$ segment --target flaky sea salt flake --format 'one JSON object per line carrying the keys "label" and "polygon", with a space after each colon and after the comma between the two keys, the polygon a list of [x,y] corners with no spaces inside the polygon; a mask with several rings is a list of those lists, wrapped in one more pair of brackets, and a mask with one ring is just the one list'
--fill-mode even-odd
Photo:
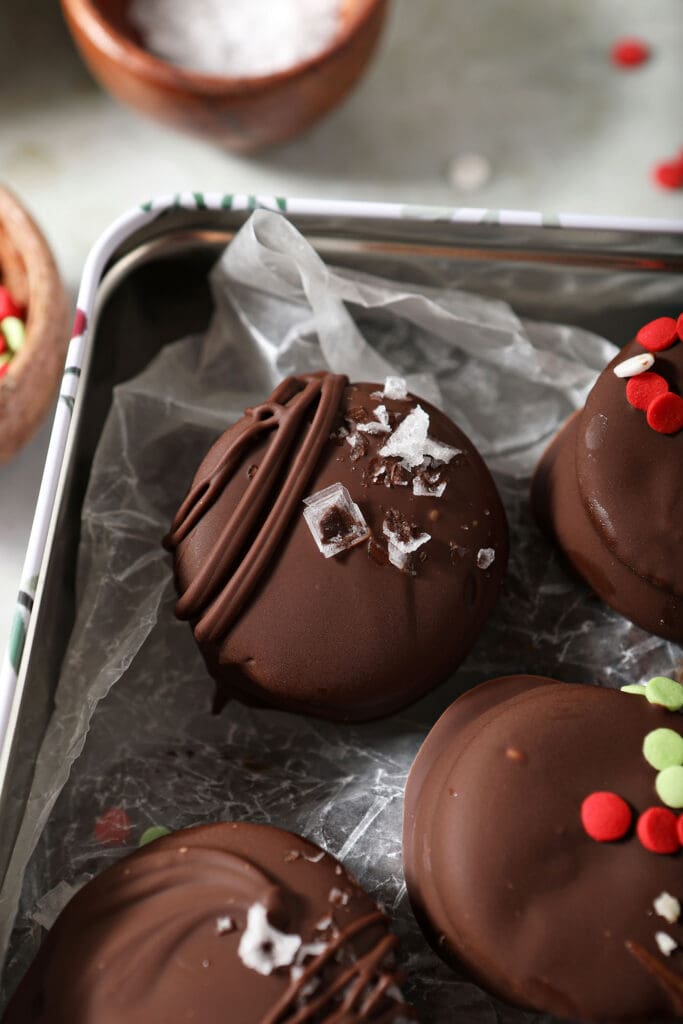
{"label": "flaky sea salt flake", "polygon": [[340,483],[336,483],[304,499],[304,517],[320,551],[327,558],[335,556],[366,540],[370,535],[368,527],[360,508],[353,502],[347,489]]}
{"label": "flaky sea salt flake", "polygon": [[405,418],[392,433],[378,454],[383,457],[398,457],[406,468],[413,469],[420,466],[428,456],[437,463],[447,463],[458,454],[462,454],[461,450],[434,440],[428,436],[430,421],[429,416],[419,404]]}
{"label": "flaky sea salt flake", "polygon": [[678,947],[677,941],[667,933],[660,931],[655,934],[655,940],[660,951],[664,956],[669,957]]}
{"label": "flaky sea salt flake", "polygon": [[238,947],[238,954],[244,965],[263,975],[268,975],[278,967],[293,965],[303,941],[299,935],[282,933],[268,922],[266,907],[261,903],[250,905],[247,916],[247,925]]}
{"label": "flaky sea salt flake", "polygon": [[477,567],[483,570],[487,569],[495,562],[495,550],[492,548],[483,548],[478,551],[476,561]]}
{"label": "flaky sea salt flake", "polygon": [[679,900],[667,892],[662,892],[653,902],[654,909],[657,915],[663,918],[672,924],[679,920],[681,912],[681,906]]}
{"label": "flaky sea salt flake", "polygon": [[374,411],[375,419],[365,423],[357,423],[357,430],[363,433],[378,434],[391,433],[388,411],[384,405],[378,405]]}

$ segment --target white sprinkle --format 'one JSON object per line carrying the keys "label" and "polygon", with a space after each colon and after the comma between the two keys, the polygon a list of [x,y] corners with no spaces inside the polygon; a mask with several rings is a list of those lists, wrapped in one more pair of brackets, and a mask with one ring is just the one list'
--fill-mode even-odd
{"label": "white sprinkle", "polygon": [[492,172],[491,164],[483,155],[475,153],[467,153],[455,157],[451,160],[448,170],[448,178],[451,185],[455,188],[465,191],[474,191],[483,187],[490,180]]}
{"label": "white sprinkle", "polygon": [[412,469],[421,465],[426,457],[430,457],[437,463],[448,463],[455,455],[462,454],[460,450],[432,439],[428,435],[430,420],[428,414],[418,405],[405,418],[387,440],[379,454],[383,457],[399,457],[406,468]]}
{"label": "white sprinkle", "polygon": [[247,918],[247,926],[241,938],[238,949],[238,954],[244,965],[263,975],[268,975],[278,967],[292,965],[302,944],[301,936],[281,932],[268,922],[266,906],[256,903],[249,908]]}
{"label": "white sprinkle", "polygon": [[483,548],[478,551],[476,562],[478,568],[485,570],[489,568],[495,561],[495,550],[492,548]]}
{"label": "white sprinkle", "polygon": [[218,918],[216,924],[217,932],[219,935],[231,932],[235,926],[231,916],[223,916],[225,917]]}
{"label": "white sprinkle", "polygon": [[658,916],[663,918],[672,924],[678,922],[681,912],[680,901],[667,892],[662,892],[653,902],[654,909]]}
{"label": "white sprinkle", "polygon": [[233,76],[259,76],[290,68],[321,53],[332,41],[340,28],[341,0],[203,0],[193,0],[190,15],[187,0],[136,0],[129,7],[130,20],[152,52],[183,67],[209,74]]}
{"label": "white sprinkle", "polygon": [[669,957],[678,947],[678,942],[665,932],[660,931],[655,934],[656,942],[660,951],[664,956]]}
{"label": "white sprinkle", "polygon": [[[304,499],[304,518],[321,553],[327,558],[335,556],[367,539],[370,534],[367,524],[359,507],[353,502],[347,489],[340,483],[336,483]],[[338,509],[340,516],[340,532],[325,540],[321,534],[321,523],[326,514]]]}
{"label": "white sprinkle", "polygon": [[359,423],[356,425],[358,431],[372,434],[391,433],[388,411],[384,405],[379,405],[374,409],[375,420],[367,423]]}
{"label": "white sprinkle", "polygon": [[305,854],[303,855],[305,860],[312,863],[318,863],[324,858],[326,854],[324,850],[322,850],[318,853],[310,856]]}
{"label": "white sprinkle", "polygon": [[322,931],[326,930],[330,927],[332,923],[332,919],[331,914],[319,920],[316,925],[316,929]]}
{"label": "white sprinkle", "polygon": [[655,359],[653,353],[644,353],[628,359],[623,362],[616,365],[613,369],[614,374],[619,378],[629,378],[640,374],[649,370],[654,365]]}

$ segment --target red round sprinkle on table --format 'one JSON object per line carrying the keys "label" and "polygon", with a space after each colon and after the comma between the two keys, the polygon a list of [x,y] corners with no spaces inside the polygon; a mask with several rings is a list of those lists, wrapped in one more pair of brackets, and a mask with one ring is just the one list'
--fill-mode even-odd
{"label": "red round sprinkle on table", "polygon": [[97,818],[94,827],[94,836],[97,842],[106,845],[126,844],[132,829],[132,824],[124,808],[117,807],[110,809]]}
{"label": "red round sprinkle on table", "polygon": [[630,378],[626,386],[626,397],[630,404],[635,408],[646,412],[653,401],[659,397],[667,394],[669,389],[667,381],[659,374],[649,371]]}
{"label": "red round sprinkle on table", "polygon": [[0,285],[0,321],[6,317],[11,316],[22,319],[23,311],[19,305],[14,300],[9,292],[4,286]]}
{"label": "red round sprinkle on table", "polygon": [[679,158],[672,161],[664,161],[655,165],[652,172],[655,182],[663,188],[675,190],[683,187],[683,160]]}
{"label": "red round sprinkle on table", "polygon": [[678,824],[676,816],[671,810],[663,807],[651,807],[642,814],[638,820],[637,827],[637,835],[642,845],[651,852],[659,854],[669,854],[676,853],[679,849],[681,844],[678,836]]}
{"label": "red round sprinkle on table", "polygon": [[661,434],[673,434],[683,429],[683,397],[672,393],[667,393],[655,398],[647,408],[647,421],[650,427]]}
{"label": "red round sprinkle on table", "polygon": [[611,52],[611,58],[613,63],[617,66],[627,68],[638,66],[645,62],[650,56],[650,47],[643,41],[634,37],[619,39],[613,46]]}
{"label": "red round sprinkle on table", "polygon": [[661,317],[651,321],[639,329],[635,340],[649,351],[654,352],[662,351],[673,345],[677,340],[677,322],[671,317]]}
{"label": "red round sprinkle on table", "polygon": [[610,842],[623,838],[630,828],[632,816],[631,809],[623,798],[612,792],[598,791],[586,796],[581,807],[581,820],[585,831],[593,839],[599,842]]}

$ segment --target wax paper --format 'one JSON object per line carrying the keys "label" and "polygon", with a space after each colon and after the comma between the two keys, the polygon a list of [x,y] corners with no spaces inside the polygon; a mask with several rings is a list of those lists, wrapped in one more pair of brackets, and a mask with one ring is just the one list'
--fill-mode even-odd
{"label": "wax paper", "polygon": [[[579,328],[519,319],[508,303],[467,290],[418,286],[327,267],[283,216],[258,210],[235,238],[212,273],[216,312],[207,336],[185,338],[165,348],[141,375],[118,388],[94,462],[82,516],[77,595],[78,613],[57,692],[57,706],[40,754],[31,796],[0,902],[0,943],[5,944],[18,907],[5,984],[5,996],[30,961],[43,933],[77,886],[137,844],[145,828],[160,824],[174,829],[200,822],[242,819],[276,824],[301,833],[341,858],[395,921],[408,978],[405,990],[424,1024],[514,1024],[545,1019],[505,1007],[442,964],[427,946],[412,916],[401,873],[401,816],[405,778],[421,742],[441,711],[464,689],[493,676],[521,670],[611,687],[675,671],[681,651],[627,623],[569,577],[529,516],[527,479],[543,446],[571,411],[580,407],[597,373],[616,351],[611,342]],[[380,722],[346,726],[231,702],[220,714],[212,714],[212,686],[187,625],[175,620],[171,560],[160,542],[202,456],[219,433],[287,374],[323,366],[365,380],[403,374],[414,391],[439,403],[464,428],[493,468],[509,517],[513,550],[505,590],[474,649],[455,676],[413,707]],[[114,808],[124,808],[131,828],[119,845],[104,845],[96,835],[95,822]],[[619,295],[631,302],[634,284],[614,274],[612,293],[604,281],[585,301],[609,305]],[[556,296],[545,294],[545,309],[562,309],[577,281],[566,277]],[[538,276],[537,302],[547,288]]]}

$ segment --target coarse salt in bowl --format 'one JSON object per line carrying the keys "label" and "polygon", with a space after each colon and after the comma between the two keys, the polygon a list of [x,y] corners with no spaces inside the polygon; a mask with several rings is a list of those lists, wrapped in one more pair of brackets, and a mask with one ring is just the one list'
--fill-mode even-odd
{"label": "coarse salt in bowl", "polygon": [[94,75],[111,94],[140,111],[174,127],[196,134],[231,150],[248,151],[286,140],[306,129],[341,101],[365,70],[379,39],[389,0],[185,0],[62,0],[63,9],[74,39]]}

